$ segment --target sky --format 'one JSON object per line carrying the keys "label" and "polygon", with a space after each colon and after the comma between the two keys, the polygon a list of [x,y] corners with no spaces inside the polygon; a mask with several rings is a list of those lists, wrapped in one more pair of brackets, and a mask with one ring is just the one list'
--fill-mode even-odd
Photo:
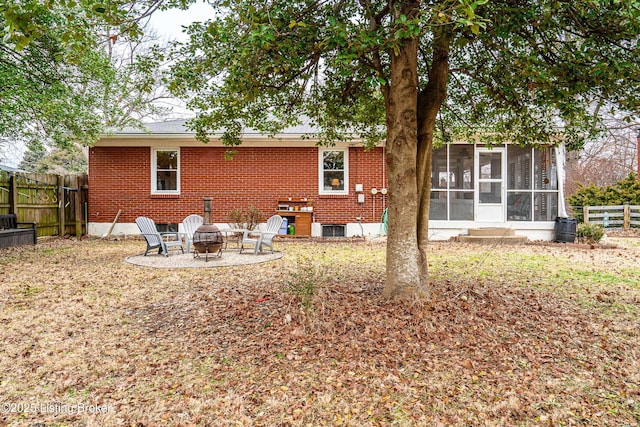
{"label": "sky", "polygon": [[185,42],[186,38],[182,32],[182,26],[188,25],[192,22],[198,20],[205,20],[212,15],[212,9],[210,5],[202,2],[196,2],[186,11],[175,9],[167,11],[157,11],[152,14],[149,25],[155,28],[159,36],[174,39]]}

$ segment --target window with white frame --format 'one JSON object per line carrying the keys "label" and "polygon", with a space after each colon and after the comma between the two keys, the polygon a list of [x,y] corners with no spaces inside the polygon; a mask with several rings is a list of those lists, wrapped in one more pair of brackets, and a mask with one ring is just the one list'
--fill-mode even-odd
{"label": "window with white frame", "polygon": [[180,153],[179,148],[153,148],[151,155],[152,174],[151,179],[151,188],[153,193],[164,193],[175,194],[179,193],[180,187],[179,185],[180,179],[179,167],[180,163]]}
{"label": "window with white frame", "polygon": [[348,194],[348,149],[321,149],[319,152],[319,184],[320,194]]}

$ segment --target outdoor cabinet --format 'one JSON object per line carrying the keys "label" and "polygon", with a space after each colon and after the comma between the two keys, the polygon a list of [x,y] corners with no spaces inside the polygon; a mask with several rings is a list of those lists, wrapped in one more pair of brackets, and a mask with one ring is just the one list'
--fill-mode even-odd
{"label": "outdoor cabinet", "polygon": [[278,214],[288,219],[288,225],[295,225],[295,232],[294,236],[303,237],[310,237],[311,233],[312,213],[310,212],[279,212]]}
{"label": "outdoor cabinet", "polygon": [[313,212],[312,203],[310,199],[304,198],[297,198],[291,197],[278,199],[278,205],[277,214],[288,220],[288,226],[294,225],[295,235],[287,234],[288,236],[297,237],[310,237],[311,233]]}

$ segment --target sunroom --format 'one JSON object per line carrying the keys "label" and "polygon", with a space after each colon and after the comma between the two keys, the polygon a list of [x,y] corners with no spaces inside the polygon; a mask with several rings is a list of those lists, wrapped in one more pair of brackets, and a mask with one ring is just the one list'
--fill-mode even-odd
{"label": "sunroom", "polygon": [[562,171],[557,158],[562,157],[562,151],[555,147],[524,147],[508,144],[491,146],[475,144],[451,144],[433,151],[433,155],[430,209],[430,239],[435,240],[447,239],[465,233],[471,228],[491,227],[510,228],[533,240],[552,240],[555,222],[557,216],[565,216],[562,198]]}

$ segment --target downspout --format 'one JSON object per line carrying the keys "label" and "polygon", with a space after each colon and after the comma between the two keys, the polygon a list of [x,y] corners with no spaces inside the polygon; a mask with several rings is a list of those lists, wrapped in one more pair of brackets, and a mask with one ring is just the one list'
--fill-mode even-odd
{"label": "downspout", "polygon": [[[386,145],[383,145],[382,150],[382,183],[381,188],[383,188],[387,189],[388,187],[388,182],[387,184],[385,173],[386,175]],[[382,209],[383,213],[386,208],[386,194],[382,194]],[[640,138],[640,133],[639,136]]]}
{"label": "downspout", "polygon": [[567,213],[565,204],[564,195],[564,185],[566,176],[565,172],[566,150],[564,143],[560,143],[560,144],[554,147],[554,153],[556,157],[556,163],[558,187],[558,217],[565,218],[570,217]]}

